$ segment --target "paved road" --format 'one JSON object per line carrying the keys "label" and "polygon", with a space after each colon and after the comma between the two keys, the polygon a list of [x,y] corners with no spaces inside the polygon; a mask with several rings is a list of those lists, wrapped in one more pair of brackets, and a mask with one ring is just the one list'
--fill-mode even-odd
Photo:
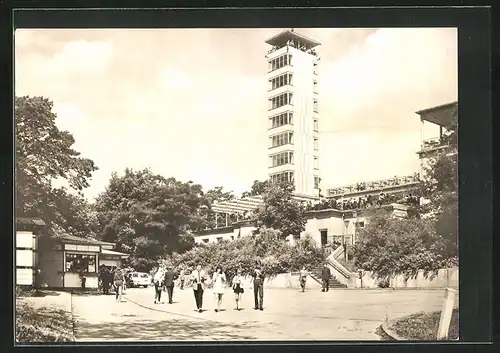
{"label": "paved road", "polygon": [[147,289],[127,289],[123,303],[116,303],[114,296],[90,295],[73,295],[73,312],[77,319],[76,328],[76,341],[127,340],[271,340],[379,340],[380,338],[375,332],[387,315],[389,320],[415,312],[441,310],[444,294],[444,290],[335,290],[325,293],[316,290],[303,293],[293,289],[265,290],[264,311],[253,311],[253,294],[249,290],[243,294],[242,311],[236,311],[232,293],[228,292],[224,297],[222,312],[214,313],[215,301],[211,292],[206,291],[204,297],[204,306],[206,310],[202,313],[196,312],[193,291],[188,288],[182,291],[176,288],[174,294],[174,303],[153,304],[154,296],[152,287]]}

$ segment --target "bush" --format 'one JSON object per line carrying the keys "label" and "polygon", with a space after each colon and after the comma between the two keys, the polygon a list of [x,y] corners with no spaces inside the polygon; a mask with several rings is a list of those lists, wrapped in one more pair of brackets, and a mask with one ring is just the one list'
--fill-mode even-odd
{"label": "bush", "polygon": [[243,237],[230,242],[204,244],[196,247],[182,254],[175,253],[165,259],[165,264],[177,267],[186,267],[190,270],[194,269],[196,265],[200,264],[211,274],[217,266],[221,265],[229,279],[235,275],[237,268],[241,269],[244,275],[250,274],[258,261],[264,272],[269,276],[291,271],[298,271],[304,266],[311,268],[320,265],[324,259],[322,248],[317,247],[312,238],[307,236],[299,240],[294,247],[279,238],[279,233],[270,229],[262,229],[259,235],[252,237]]}
{"label": "bush", "polygon": [[[400,336],[412,340],[436,340],[441,312],[439,311],[429,313],[421,312],[409,315],[395,321],[390,327],[390,328]],[[448,339],[457,339],[459,336],[459,313],[458,309],[454,309],[452,315],[450,326]]]}
{"label": "bush", "polygon": [[434,273],[441,268],[447,267],[454,260],[449,258],[446,251],[448,245],[446,240],[436,234],[434,221],[426,219],[396,219],[381,215],[375,215],[364,229],[360,231],[354,250],[354,256],[356,260],[356,265],[368,271],[372,271],[377,278],[388,278],[394,275],[403,274],[408,278],[417,274],[419,270],[424,270],[426,275]]}
{"label": "bush", "polygon": [[49,342],[67,342],[74,341],[73,330],[73,323],[70,314],[63,310],[56,310],[49,308],[44,308],[34,309],[25,303],[16,302],[16,341],[22,343]]}

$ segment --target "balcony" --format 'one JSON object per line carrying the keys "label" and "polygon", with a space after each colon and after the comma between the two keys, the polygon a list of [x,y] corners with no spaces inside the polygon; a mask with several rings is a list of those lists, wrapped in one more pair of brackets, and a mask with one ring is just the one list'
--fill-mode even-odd
{"label": "balcony", "polygon": [[400,177],[396,177],[392,178],[368,182],[361,182],[337,188],[329,189],[328,194],[330,197],[341,196],[341,195],[357,193],[368,191],[374,191],[379,190],[390,187],[409,185],[417,183],[420,181],[419,173],[414,173],[416,174]]}
{"label": "balcony", "polygon": [[305,203],[305,211],[320,211],[329,210],[354,211],[367,209],[380,208],[396,203],[407,205],[418,205],[420,198],[408,191],[389,193],[382,193],[378,195],[371,195],[360,197],[352,197],[343,199],[325,198],[319,201]]}
{"label": "balcony", "polygon": [[448,144],[445,143],[441,137],[436,137],[432,138],[426,139],[422,141],[421,148],[423,152],[440,148],[444,147]]}

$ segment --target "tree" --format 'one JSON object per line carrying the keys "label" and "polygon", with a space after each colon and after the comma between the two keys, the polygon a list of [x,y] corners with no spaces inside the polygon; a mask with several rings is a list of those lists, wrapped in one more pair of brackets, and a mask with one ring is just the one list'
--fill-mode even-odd
{"label": "tree", "polygon": [[230,191],[228,192],[224,191],[222,186],[218,186],[212,189],[211,189],[204,194],[205,197],[210,205],[211,205],[215,202],[221,202],[231,200],[235,198],[234,194]]}
{"label": "tree", "polygon": [[87,207],[75,199],[63,201],[69,195],[65,190],[52,188],[52,183],[55,179],[60,178],[66,180],[72,190],[80,191],[89,186],[89,180],[93,172],[98,169],[92,160],[80,156],[80,153],[72,148],[75,141],[71,133],[67,131],[60,131],[56,125],[56,114],[52,112],[53,103],[44,97],[15,97],[15,171],[16,193],[15,211],[17,217],[38,217],[44,219],[48,226],[47,230],[49,234],[69,231],[65,226],[70,222],[64,219],[68,213],[60,208],[69,203],[76,207],[79,202],[83,208]]}
{"label": "tree", "polygon": [[190,247],[189,230],[198,228],[204,220],[198,209],[208,201],[204,198],[201,186],[190,182],[184,183],[172,178],[166,178],[154,174],[148,169],[137,171],[127,168],[123,176],[113,174],[105,191],[99,195],[96,201],[96,208],[99,213],[102,230],[99,237],[105,241],[116,242],[118,249],[131,254],[131,263],[136,269],[149,270],[166,252],[171,253],[176,250],[185,250]]}
{"label": "tree", "polygon": [[406,219],[397,219],[378,212],[371,217],[366,227],[360,230],[354,250],[355,265],[368,271],[372,271],[377,278],[387,279],[396,274],[405,274],[409,276],[415,275],[418,270],[424,270],[427,274],[454,263],[447,254],[448,242],[436,233],[434,220],[430,219],[420,219],[416,218]]}
{"label": "tree", "polygon": [[429,161],[428,165],[425,169],[424,178],[420,192],[423,197],[430,201],[422,207],[422,212],[429,215],[435,220],[438,234],[451,242],[450,254],[457,254],[458,238],[458,165],[457,161],[458,151],[458,122],[457,109],[456,107],[451,111],[450,123],[445,127],[447,132],[443,136],[442,143],[448,147],[443,149],[435,154]]}
{"label": "tree", "polygon": [[304,207],[298,202],[292,199],[292,194],[294,190],[294,184],[287,182],[283,183],[275,183],[269,184],[262,196],[263,196],[263,203],[257,209],[255,213],[256,224],[258,228],[263,226],[280,231],[282,239],[292,234],[298,238],[303,230],[304,232],[306,220],[304,216]]}
{"label": "tree", "polygon": [[60,227],[70,234],[76,236],[95,239],[99,231],[99,225],[97,213],[93,205],[88,202],[81,194],[69,194],[66,188],[53,189],[55,197],[55,206],[58,211],[55,221]]}
{"label": "tree", "polygon": [[241,197],[244,197],[255,196],[264,194],[266,190],[270,184],[269,180],[261,181],[255,180],[251,188],[251,192],[244,192]]}

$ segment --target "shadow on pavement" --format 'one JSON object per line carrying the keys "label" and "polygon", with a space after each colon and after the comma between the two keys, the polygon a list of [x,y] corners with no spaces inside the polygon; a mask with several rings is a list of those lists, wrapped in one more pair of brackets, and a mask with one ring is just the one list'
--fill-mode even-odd
{"label": "shadow on pavement", "polygon": [[40,297],[55,296],[59,296],[62,294],[59,292],[47,290],[39,290],[35,292],[34,297]]}
{"label": "shadow on pavement", "polygon": [[126,321],[118,323],[113,322],[102,324],[81,323],[76,332],[76,341],[89,339],[98,341],[113,340],[147,340],[248,340],[257,338],[244,331],[258,327],[262,329],[263,323],[244,322],[240,324],[231,324],[208,320],[171,319],[160,321],[153,320],[133,321]]}
{"label": "shadow on pavement", "polygon": [[[114,296],[115,294],[114,292],[110,290],[111,291],[107,294],[102,293],[101,291],[93,290],[77,289],[73,289],[72,291],[71,289],[71,294],[78,296]],[[125,293],[123,293],[123,297],[125,297]]]}

